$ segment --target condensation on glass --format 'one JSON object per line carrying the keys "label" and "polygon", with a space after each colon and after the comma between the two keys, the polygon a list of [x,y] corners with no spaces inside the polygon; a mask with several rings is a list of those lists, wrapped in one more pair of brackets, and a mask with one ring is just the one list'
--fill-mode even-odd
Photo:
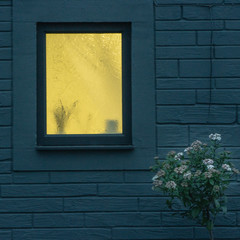
{"label": "condensation on glass", "polygon": [[122,33],[47,33],[46,36],[46,123],[46,134],[122,134]]}

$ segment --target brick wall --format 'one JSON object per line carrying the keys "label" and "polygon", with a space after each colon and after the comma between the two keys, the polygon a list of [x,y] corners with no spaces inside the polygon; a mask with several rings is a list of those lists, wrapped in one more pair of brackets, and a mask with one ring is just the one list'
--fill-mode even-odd
{"label": "brick wall", "polygon": [[[183,220],[178,216],[172,216],[165,204],[165,197],[155,193],[151,189],[151,174],[148,170],[144,171],[83,171],[17,172],[12,171],[11,142],[11,94],[12,60],[11,45],[11,0],[0,0],[0,184],[0,240],[75,240],[80,239],[97,240],[116,239],[120,240],[185,239],[207,239],[206,231],[189,220]],[[240,0],[178,0],[155,0],[156,66],[156,123],[158,154],[162,159],[169,150],[181,150],[194,140],[204,138],[214,131],[223,134],[223,145],[233,153],[232,158],[236,165],[240,168],[240,132],[238,107],[240,100]],[[216,239],[240,239],[240,178],[233,180],[228,191],[229,199],[229,212],[217,220]],[[211,41],[211,30],[213,30],[212,90],[211,99],[212,104],[209,109],[210,93],[209,95],[211,62],[209,59],[211,52],[209,45]],[[181,205],[176,203],[175,209],[181,209]],[[209,8],[206,4],[211,5],[212,18]]]}

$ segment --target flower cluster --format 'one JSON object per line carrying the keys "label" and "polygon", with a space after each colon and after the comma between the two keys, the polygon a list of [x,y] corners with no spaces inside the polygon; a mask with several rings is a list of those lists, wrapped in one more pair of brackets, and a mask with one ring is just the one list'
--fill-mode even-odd
{"label": "flower cluster", "polygon": [[[163,162],[156,158],[156,165],[151,168],[157,173],[153,178],[153,189],[162,191],[170,196],[172,199],[177,198],[182,201],[186,209],[184,215],[189,217],[200,220],[201,224],[209,228],[213,226],[215,217],[222,209],[226,209],[225,202],[222,200],[225,195],[225,191],[228,186],[230,180],[234,174],[239,174],[239,170],[235,168],[229,160],[229,152],[225,151],[220,151],[220,147],[221,135],[217,133],[209,134],[210,144],[203,143],[198,140],[194,141],[191,145],[184,150],[184,153],[171,151]],[[170,207],[172,202],[170,201]]]}
{"label": "flower cluster", "polygon": [[214,141],[221,141],[221,135],[217,133],[213,134],[211,134],[209,135],[209,139],[213,140]]}

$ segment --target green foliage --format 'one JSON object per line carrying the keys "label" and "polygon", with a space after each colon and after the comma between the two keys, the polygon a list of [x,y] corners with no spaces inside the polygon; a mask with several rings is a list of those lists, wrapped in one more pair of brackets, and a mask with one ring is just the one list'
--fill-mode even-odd
{"label": "green foliage", "polygon": [[220,147],[221,135],[216,133],[209,135],[210,140],[210,144],[203,143],[197,140],[192,143],[190,147],[186,148],[183,153],[169,152],[165,161],[161,161],[155,156],[155,164],[151,170],[157,173],[153,178],[153,189],[157,191],[161,191],[171,197],[171,200],[167,200],[167,205],[170,209],[172,206],[172,200],[176,198],[182,202],[186,209],[182,214],[183,215],[195,220],[203,226],[207,228],[210,234],[210,238],[213,239],[212,231],[216,217],[219,212],[227,212],[225,192],[229,184],[231,177],[239,172],[229,160],[230,153],[226,151],[220,151]]}

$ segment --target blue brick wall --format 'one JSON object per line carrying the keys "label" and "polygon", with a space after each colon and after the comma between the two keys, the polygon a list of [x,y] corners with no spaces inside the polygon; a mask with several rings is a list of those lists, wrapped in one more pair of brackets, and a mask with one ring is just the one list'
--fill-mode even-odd
{"label": "blue brick wall", "polygon": [[[152,173],[147,170],[139,171],[82,171],[16,172],[12,171],[12,143],[11,139],[12,123],[12,29],[11,0],[0,0],[0,7],[0,240],[75,240],[79,239],[98,240],[116,239],[120,240],[187,239],[207,239],[207,232],[190,220],[183,221],[178,215],[172,216],[165,204],[166,197],[151,190],[151,181]],[[156,0],[152,2],[155,7],[156,119],[157,143],[158,154],[162,159],[167,152],[173,149],[179,151],[196,139],[202,139],[212,132],[220,132],[223,136],[223,145],[232,152],[232,160],[240,168],[240,128],[239,124],[240,114],[240,0]],[[219,216],[216,223],[216,239],[240,239],[240,177],[232,180],[230,187],[227,192],[229,196],[229,213]],[[212,104],[209,109],[210,63],[210,29],[213,29],[214,54],[212,64],[213,75],[211,100]],[[182,205],[176,201],[173,209],[183,209]],[[212,18],[207,4],[212,6]]]}

